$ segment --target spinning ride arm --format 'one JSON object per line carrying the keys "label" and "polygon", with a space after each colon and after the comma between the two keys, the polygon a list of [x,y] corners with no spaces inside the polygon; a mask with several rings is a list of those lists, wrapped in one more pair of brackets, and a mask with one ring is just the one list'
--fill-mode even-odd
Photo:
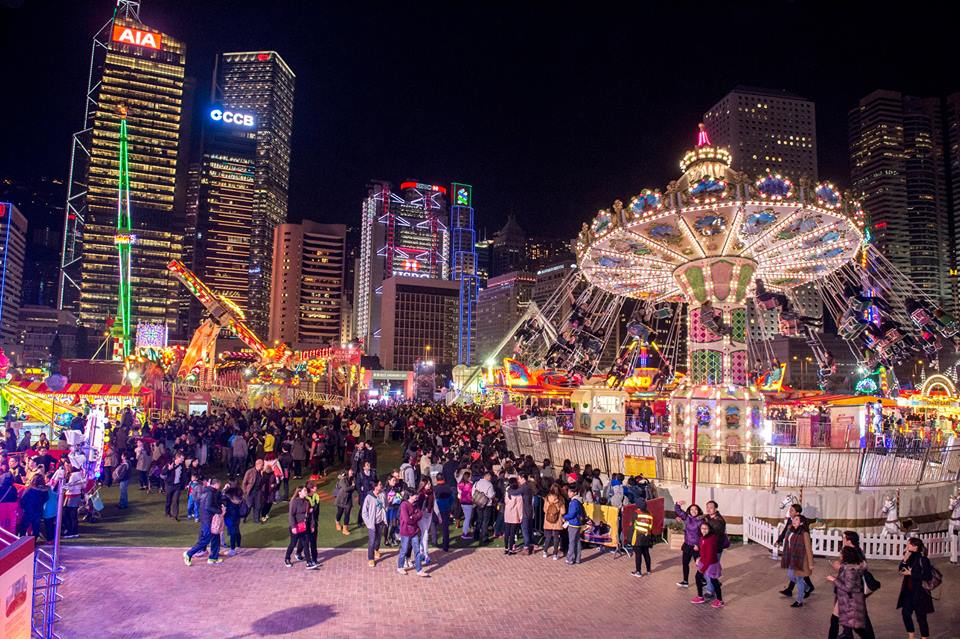
{"label": "spinning ride arm", "polygon": [[229,328],[249,347],[261,358],[266,356],[267,347],[245,323],[240,312],[211,289],[179,260],[172,260],[167,267],[195,296],[209,313],[214,323]]}

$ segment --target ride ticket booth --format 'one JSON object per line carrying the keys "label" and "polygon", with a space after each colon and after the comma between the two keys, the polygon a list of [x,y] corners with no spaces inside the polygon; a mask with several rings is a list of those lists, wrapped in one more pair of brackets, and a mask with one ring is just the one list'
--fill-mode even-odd
{"label": "ride ticket booth", "polygon": [[584,386],[571,392],[570,402],[574,412],[574,432],[601,435],[613,435],[624,436],[626,428],[625,406],[628,396],[627,392],[603,387],[588,387]]}

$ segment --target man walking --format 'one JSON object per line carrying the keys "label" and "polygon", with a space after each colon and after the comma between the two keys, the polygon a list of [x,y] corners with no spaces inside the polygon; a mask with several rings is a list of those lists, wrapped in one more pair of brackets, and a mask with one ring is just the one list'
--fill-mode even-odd
{"label": "man walking", "polygon": [[491,520],[495,495],[495,490],[492,481],[493,476],[491,472],[487,471],[480,480],[477,481],[474,487],[472,496],[476,515],[476,519],[478,528],[476,534],[480,546],[486,545],[489,541],[488,534],[488,530]]}
{"label": "man walking", "polygon": [[[248,469],[244,475],[242,482],[243,495],[248,507],[248,517],[251,513],[258,522],[261,520],[262,501],[262,488],[264,481],[264,475],[263,473],[264,463],[263,459],[257,459],[252,467]],[[242,519],[246,523],[246,516]]]}
{"label": "man walking", "polygon": [[123,452],[120,457],[120,463],[113,472],[114,477],[119,486],[119,498],[118,509],[126,509],[128,506],[128,490],[130,475],[130,465],[127,453]]}
{"label": "man walking", "polygon": [[193,556],[210,545],[210,553],[207,564],[219,564],[223,560],[219,558],[220,540],[220,532],[213,533],[211,529],[213,517],[218,514],[225,515],[225,506],[221,505],[220,494],[220,481],[213,477],[201,493],[199,502],[200,518],[200,529],[197,543],[182,555],[186,566],[191,566]]}
{"label": "man walking", "polygon": [[569,548],[567,554],[566,563],[569,565],[579,564],[581,560],[581,546],[580,531],[585,519],[585,512],[582,503],[582,499],[575,489],[568,486],[567,491],[568,500],[570,500],[567,512],[564,516],[564,520],[567,526]]}

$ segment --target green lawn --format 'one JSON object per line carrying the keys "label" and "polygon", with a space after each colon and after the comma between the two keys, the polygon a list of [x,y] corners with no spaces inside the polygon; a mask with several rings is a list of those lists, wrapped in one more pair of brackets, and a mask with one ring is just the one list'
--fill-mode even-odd
{"label": "green lawn", "polygon": [[[80,538],[64,541],[64,543],[79,545],[189,547],[197,540],[198,524],[186,518],[186,494],[181,495],[181,521],[177,522],[164,516],[165,495],[140,491],[135,477],[129,489],[129,508],[124,511],[117,509],[118,487],[100,489],[105,506],[97,523],[80,523]],[[320,507],[320,527],[317,546],[327,548],[340,547],[344,548],[365,547],[367,542],[366,529],[362,527],[345,536],[334,528],[335,507],[331,498],[338,472],[331,471],[320,489],[327,495]],[[251,521],[241,525],[242,543],[243,547],[285,547],[289,539],[287,524],[288,502],[274,504],[269,521],[261,525]],[[377,444],[378,472],[382,475],[399,466],[402,452],[398,444]],[[355,523],[358,513],[356,504],[351,513],[351,522]],[[458,528],[456,538],[456,545],[460,544]],[[291,481],[291,493],[296,482]],[[223,473],[217,473],[215,468],[214,474],[223,477]]]}

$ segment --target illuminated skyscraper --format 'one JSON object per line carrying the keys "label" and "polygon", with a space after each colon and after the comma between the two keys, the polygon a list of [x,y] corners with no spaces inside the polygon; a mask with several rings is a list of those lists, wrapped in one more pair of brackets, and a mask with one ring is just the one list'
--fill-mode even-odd
{"label": "illuminated skyscraper", "polygon": [[354,291],[354,305],[356,321],[355,336],[363,341],[367,354],[379,354],[382,282],[391,277],[450,279],[449,231],[446,222],[446,187],[411,181],[401,183],[399,193],[394,192],[389,182],[374,182],[368,188],[368,196],[362,203],[361,224],[361,244]]}
{"label": "illuminated skyscraper", "polygon": [[121,106],[127,110],[130,195],[132,288],[137,292],[132,302],[132,321],[160,322],[175,326],[178,314],[177,283],[165,268],[170,259],[182,257],[182,230],[175,221],[175,190],[180,158],[184,80],[185,45],[139,21],[139,2],[120,0],[114,17],[103,26],[94,39],[83,129],[74,135],[67,191],[65,230],[62,250],[59,306],[77,311],[78,319],[87,326],[102,330],[107,319],[116,317],[118,305],[119,271],[117,260],[117,209]]}
{"label": "illuminated skyscraper", "polygon": [[948,277],[951,254],[948,232],[948,183],[946,172],[943,111],[940,99],[906,96],[897,92],[880,90],[866,96],[849,112],[851,181],[855,196],[860,199],[871,224],[874,242],[890,261],[927,295],[943,304],[952,304],[952,297]]}
{"label": "illuminated skyscraper", "polygon": [[479,284],[476,246],[476,235],[474,227],[474,210],[472,206],[472,186],[453,182],[451,186],[450,233],[451,279],[460,282],[460,302],[458,322],[458,339],[457,364],[473,365],[476,345],[476,309]]}
{"label": "illuminated skyscraper", "polygon": [[27,220],[14,205],[8,202],[0,202],[0,343],[8,350],[18,343],[18,326],[26,252],[27,230]]}
{"label": "illuminated skyscraper", "polygon": [[204,127],[202,157],[200,169],[197,210],[195,264],[194,271],[214,290],[235,302],[245,313],[249,311],[249,273],[251,261],[251,230],[255,213],[256,188],[255,171],[257,140],[255,117],[251,114],[223,110],[219,107],[212,107]]}
{"label": "illuminated skyscraper", "polygon": [[254,179],[255,193],[254,210],[249,232],[248,298],[246,312],[249,326],[260,335],[265,335],[268,329],[274,229],[286,221],[288,212],[288,194],[295,83],[295,75],[279,54],[273,51],[223,53],[219,56],[215,78],[214,100],[225,110],[253,114],[256,124],[256,157]]}
{"label": "illuminated skyscraper", "polygon": [[785,175],[796,183],[804,177],[814,182],[817,180],[817,162],[815,104],[811,101],[784,91],[744,87],[736,87],[703,115],[703,119],[713,144],[730,149],[733,159],[733,168],[745,173],[749,179],[754,180],[768,171]]}
{"label": "illuminated skyscraper", "polygon": [[346,226],[341,224],[321,224],[305,220],[302,224],[282,224],[275,229],[273,264],[271,315],[269,338],[302,348],[314,348],[325,343],[339,343],[343,336],[342,328],[343,292],[344,287]]}

